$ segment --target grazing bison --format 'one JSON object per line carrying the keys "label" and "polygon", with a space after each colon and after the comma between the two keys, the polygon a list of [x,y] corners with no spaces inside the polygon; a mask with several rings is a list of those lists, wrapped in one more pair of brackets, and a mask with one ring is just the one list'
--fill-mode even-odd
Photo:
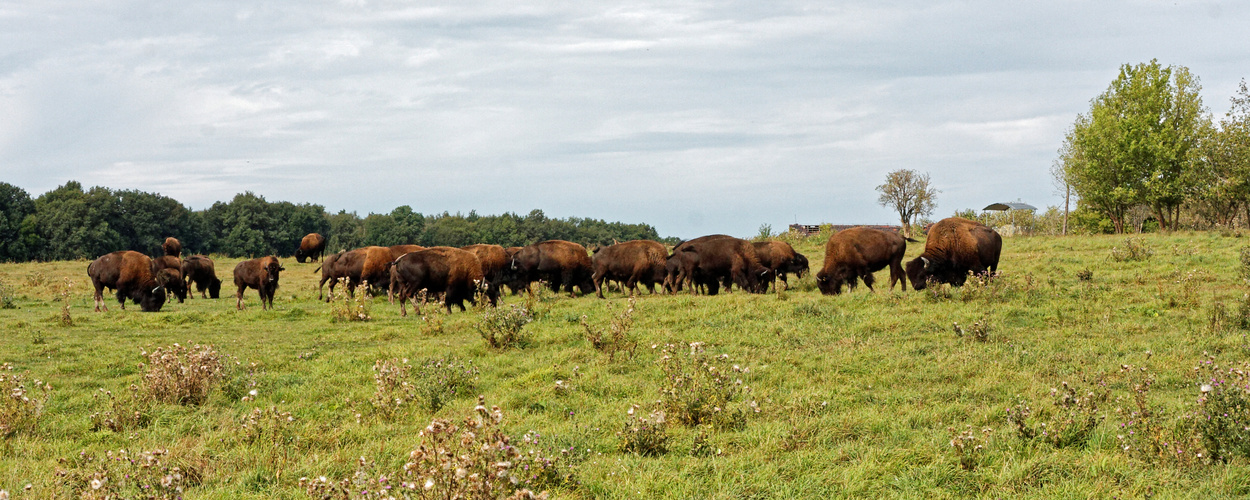
{"label": "grazing bison", "polygon": [[294,256],[298,263],[303,263],[308,259],[315,262],[322,257],[327,241],[325,237],[317,233],[310,233],[302,238],[299,247],[296,251]]}
{"label": "grazing bison", "polygon": [[116,291],[117,299],[124,311],[127,298],[140,305],[143,312],[159,311],[167,298],[163,282],[169,279],[168,272],[153,273],[151,258],[136,251],[116,251],[100,257],[89,264],[87,271],[94,287],[95,310],[98,312],[107,308],[104,303],[102,294],[104,287]]}
{"label": "grazing bison", "polygon": [[475,244],[461,247],[461,249],[474,253],[481,265],[483,274],[487,284],[487,296],[492,305],[497,305],[498,298],[502,287],[506,281],[510,258],[505,248],[499,245],[485,244]]}
{"label": "grazing bison", "polygon": [[[182,260],[181,270],[187,291],[193,283],[203,298],[218,299],[222,282],[216,275],[214,263],[211,258],[201,255],[194,255]],[[207,289],[208,295],[204,295]]]}
{"label": "grazing bison", "polygon": [[516,270],[512,268],[511,263],[513,259],[524,247],[514,247],[505,247],[505,255],[507,262],[503,271],[503,277],[504,283],[511,289],[511,294],[515,296],[523,289],[529,292],[529,281]]}
{"label": "grazing bison", "polygon": [[345,279],[349,294],[354,295],[355,288],[362,283],[368,283],[370,288],[383,289],[390,281],[391,250],[387,247],[369,246],[335,254],[325,258],[320,269],[322,273],[321,281],[319,285],[319,299],[321,298],[320,287],[330,280],[329,293],[324,299],[328,302],[333,293],[333,289],[338,279]]}
{"label": "grazing bison", "polygon": [[852,291],[857,286],[857,280],[862,278],[866,286],[871,290],[874,282],[873,273],[889,266],[890,270],[890,287],[893,288],[895,282],[901,282],[902,289],[906,291],[906,282],[901,263],[905,253],[907,241],[917,241],[906,239],[899,233],[864,227],[854,227],[834,233],[827,242],[824,266],[817,274],[817,285],[823,294],[841,294],[842,285],[847,284]]}
{"label": "grazing bison", "polygon": [[732,237],[709,237],[705,239],[696,239],[683,243],[678,251],[698,254],[697,262],[693,265],[693,269],[688,275],[695,285],[705,285],[708,289],[708,295],[716,295],[722,282],[727,285],[732,282],[748,292],[761,293],[760,278],[768,276],[769,270],[761,265],[756,255],[754,246],[748,241]]}
{"label": "grazing bison", "polygon": [[757,257],[762,265],[770,270],[770,276],[762,284],[764,291],[779,276],[788,290],[788,273],[794,273],[798,278],[802,278],[803,274],[809,270],[809,261],[805,256],[795,251],[790,244],[780,241],[753,242]]}
{"label": "grazing bison", "polygon": [[179,240],[173,237],[167,237],[162,245],[163,250],[165,255],[169,256],[180,257],[182,247]]}
{"label": "grazing bison", "polygon": [[978,222],[962,218],[953,217],[939,221],[930,228],[924,250],[921,255],[906,264],[906,274],[915,290],[925,289],[928,281],[963,286],[968,273],[996,272],[1002,245],[1001,236],[992,229]]}
{"label": "grazing bison", "polygon": [[592,259],[592,280],[599,297],[603,299],[602,284],[605,279],[623,282],[632,295],[636,292],[637,284],[642,283],[653,294],[656,282],[662,283],[665,278],[668,253],[667,248],[661,243],[648,240],[634,240],[603,247],[595,248]]}
{"label": "grazing bison", "polygon": [[263,309],[273,308],[273,299],[279,284],[279,272],[284,270],[275,256],[269,256],[245,261],[238,263],[233,271],[234,283],[237,288],[236,297],[236,309],[243,310],[243,303],[242,299],[244,291],[248,288],[257,289],[261,300]]}
{"label": "grazing bison", "polygon": [[465,311],[464,299],[476,304],[474,296],[480,284],[484,284],[485,280],[480,261],[473,252],[451,247],[439,246],[405,254],[392,263],[391,285],[397,292],[401,307],[401,316],[406,316],[405,303],[412,299],[415,311],[420,315],[420,309],[415,299],[421,290],[425,290],[428,295],[442,293],[444,304],[450,314],[453,303],[459,307],[461,311]]}
{"label": "grazing bison", "polygon": [[531,282],[543,279],[547,280],[552,291],[558,292],[561,286],[573,297],[575,285],[584,294],[591,293],[594,289],[590,259],[586,250],[582,245],[564,240],[549,240],[524,247],[513,256],[510,267],[517,275],[519,281],[527,287]]}
{"label": "grazing bison", "polygon": [[169,255],[165,255],[152,259],[151,268],[154,275],[164,270],[169,270],[168,274],[170,278],[176,278],[176,280],[170,280],[164,284],[168,292],[172,293],[178,300],[179,303],[183,303],[187,296],[188,291],[182,270],[182,259],[176,256]]}

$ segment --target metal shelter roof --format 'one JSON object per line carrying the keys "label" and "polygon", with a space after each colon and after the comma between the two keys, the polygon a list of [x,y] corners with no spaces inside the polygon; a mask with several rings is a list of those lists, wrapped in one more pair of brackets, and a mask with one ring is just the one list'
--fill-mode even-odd
{"label": "metal shelter roof", "polygon": [[1006,211],[1007,210],[1037,210],[1037,208],[1029,204],[1018,202],[1003,202],[1001,203],[995,203],[988,206],[983,209],[984,210]]}

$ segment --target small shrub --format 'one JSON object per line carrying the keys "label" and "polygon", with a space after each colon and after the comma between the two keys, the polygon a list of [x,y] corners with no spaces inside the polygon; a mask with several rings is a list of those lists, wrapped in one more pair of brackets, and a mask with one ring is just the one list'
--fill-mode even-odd
{"label": "small shrub", "polygon": [[1052,399],[1050,410],[1035,411],[1026,401],[1021,401],[1007,410],[1006,420],[1016,429],[1017,436],[1026,441],[1036,440],[1057,447],[1064,447],[1085,444],[1096,428],[1106,418],[1100,405],[1109,400],[1110,392],[1104,379],[1100,377],[1091,382],[1081,381],[1071,385],[1065,381],[1061,383],[1061,388],[1052,388],[1050,394]]}
{"label": "small shrub", "polygon": [[988,270],[981,273],[975,273],[969,272],[965,283],[960,289],[960,297],[964,302],[968,302],[979,299],[987,303],[1007,300],[1012,292],[1013,288],[1003,273],[991,274]]}
{"label": "small shrub", "polygon": [[482,499],[505,498],[547,498],[547,492],[536,494],[522,486],[526,472],[521,467],[534,464],[527,459],[529,453],[512,444],[512,440],[501,431],[503,414],[497,406],[487,410],[483,397],[479,397],[479,402],[474,415],[465,419],[459,426],[446,419],[435,419],[419,433],[422,442],[410,453],[408,461],[398,470],[381,471],[376,464],[362,457],[352,478],[335,481],[322,476],[315,478],[301,477],[298,482],[310,497],[325,499],[392,498],[399,496],[410,498],[465,498]]}
{"label": "small shrub", "polygon": [[61,302],[61,308],[60,325],[68,327],[73,325],[73,320],[70,311],[70,301],[73,283],[67,276],[61,285],[57,287],[57,293]]}
{"label": "small shrub", "polygon": [[695,457],[706,457],[720,454],[719,450],[714,446],[711,443],[707,429],[701,429],[700,432],[693,437],[690,454]]}
{"label": "small shrub", "polygon": [[96,500],[121,498],[178,499],[183,497],[185,487],[198,484],[200,475],[196,469],[171,464],[169,449],[161,449],[131,453],[123,449],[116,451],[109,450],[102,457],[86,451],[68,459],[60,459],[56,474],[59,479],[59,487],[69,491],[59,496]]}
{"label": "small shrub", "polygon": [[30,432],[35,429],[51,397],[52,389],[50,385],[37,379],[30,381],[28,389],[26,377],[14,372],[14,366],[9,363],[0,364],[0,439],[7,438],[19,432]]}
{"label": "small shrub", "polygon": [[457,396],[472,390],[474,381],[480,371],[471,363],[454,357],[447,359],[428,359],[414,369],[407,359],[377,360],[373,366],[376,390],[371,403],[374,412],[385,418],[391,418],[407,406],[414,403],[431,412],[436,412]]}
{"label": "small shrub", "polygon": [[648,416],[636,415],[639,405],[633,405],[627,412],[627,417],[621,432],[617,433],[620,451],[646,456],[658,456],[668,453],[668,444],[670,437],[667,431],[667,423],[664,410],[655,410]]}
{"label": "small shrub", "polygon": [[131,384],[129,388],[129,398],[123,400],[114,396],[112,392],[101,387],[93,396],[93,400],[100,404],[104,405],[104,409],[93,413],[89,417],[92,427],[92,432],[107,429],[118,433],[145,427],[151,422],[152,400],[150,396],[142,393],[137,385]]}
{"label": "small shrub", "polygon": [[523,306],[512,305],[507,308],[496,308],[485,312],[477,325],[477,330],[489,347],[497,349],[522,348],[530,344],[530,336],[528,332],[524,331],[524,327],[533,320],[530,310]]}
{"label": "small shrub", "polygon": [[1222,368],[1210,356],[1194,369],[1199,379],[1199,393],[1198,404],[1190,417],[1210,460],[1224,462],[1236,457],[1250,458],[1250,364],[1243,363],[1239,366]]}
{"label": "small shrub", "polygon": [[1092,281],[1094,275],[1093,271],[1086,267],[1076,273],[1076,276],[1079,281],[1087,282]]}
{"label": "small shrub", "polygon": [[1116,262],[1136,262],[1148,260],[1153,255],[1153,251],[1145,242],[1142,238],[1129,237],[1124,240],[1121,246],[1112,247],[1110,251],[1110,259]]}
{"label": "small shrub", "polygon": [[[580,322],[585,331],[585,337],[595,349],[609,354],[609,361],[614,360],[615,354],[619,352],[627,352],[631,359],[635,353],[638,342],[635,335],[630,333],[633,323],[633,314],[635,310],[636,302],[635,298],[630,297],[626,308],[621,312],[612,316],[606,331],[592,326],[585,315],[580,317]],[[607,307],[610,313],[612,309],[610,302]]]}
{"label": "small shrub", "polygon": [[1208,318],[1208,325],[1207,332],[1211,335],[1221,335],[1227,333],[1233,326],[1233,319],[1226,306],[1221,302],[1213,300]]}
{"label": "small shrub", "polygon": [[967,331],[956,322],[951,325],[956,337],[962,338],[967,334],[974,340],[981,342],[988,342],[991,328],[988,321],[989,320],[983,319],[975,321]]}
{"label": "small shrub", "polygon": [[25,279],[26,285],[31,288],[40,287],[47,283],[47,278],[45,274],[39,271],[26,274]]}
{"label": "small shrub", "polygon": [[[371,299],[368,283],[364,282],[358,294],[353,294],[343,293],[341,296],[342,301],[331,301],[331,322],[364,321],[368,321],[372,319],[371,314]],[[345,281],[345,278],[339,278]]]}
{"label": "small shrub", "polygon": [[1161,407],[1151,404],[1149,398],[1154,379],[1148,368],[1122,364],[1121,372],[1131,392],[1127,401],[1118,397],[1115,411],[1120,420],[1117,437],[1121,450],[1130,456],[1148,463],[1178,466],[1190,466],[1200,464],[1208,459],[1204,454],[1201,440],[1195,432],[1191,419],[1171,419]]}
{"label": "small shrub", "polygon": [[184,405],[199,405],[206,401],[212,388],[226,376],[223,358],[211,345],[203,346],[198,344],[188,347],[175,344],[168,347],[158,348],[151,353],[143,352],[148,360],[146,367],[142,364],[140,369],[146,369],[143,379],[143,387],[156,401]]}
{"label": "small shrub", "polygon": [[660,365],[665,377],[659,402],[664,414],[687,426],[709,425],[719,429],[739,429],[745,426],[748,414],[759,412],[756,402],[744,400],[751,390],[739,377],[748,375],[750,370],[731,363],[727,354],[712,356],[704,351],[702,341],[689,344],[689,352],[671,344],[665,344],[661,351]]}
{"label": "small shrub", "polygon": [[978,436],[971,426],[967,426],[963,431],[957,431],[953,426],[947,429],[952,435],[950,444],[963,470],[972,471],[977,467],[981,457],[984,453],[985,446],[994,430],[988,427],[982,428]]}
{"label": "small shrub", "polygon": [[1250,246],[1246,246],[1241,248],[1239,252],[1239,259],[1240,265],[1238,269],[1239,276],[1246,281],[1250,281]]}
{"label": "small shrub", "polygon": [[0,279],[0,309],[17,309],[15,293],[13,287]]}

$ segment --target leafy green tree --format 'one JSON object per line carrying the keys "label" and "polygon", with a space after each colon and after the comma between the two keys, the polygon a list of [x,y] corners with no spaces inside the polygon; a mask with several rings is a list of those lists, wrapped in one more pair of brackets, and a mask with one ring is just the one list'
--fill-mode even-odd
{"label": "leafy green tree", "polygon": [[1203,141],[1198,149],[1197,164],[1201,180],[1197,206],[1199,214],[1214,224],[1229,227],[1241,209],[1245,209],[1248,223],[1250,223],[1250,93],[1245,80],[1241,80],[1238,94],[1231,98],[1231,107],[1217,126],[1206,127]]}
{"label": "leafy green tree", "polygon": [[354,212],[349,212],[341,210],[336,214],[326,216],[329,227],[326,252],[331,253],[358,248],[364,245],[365,231],[362,219]]}
{"label": "leafy green tree", "polygon": [[107,188],[95,187],[84,193],[81,183],[71,181],[35,199],[35,212],[25,219],[22,232],[32,234],[44,242],[32,257],[42,260],[66,260],[82,258],[94,258],[113,251],[128,249],[128,241],[111,222],[118,220],[119,208],[117,198]]}
{"label": "leafy green tree", "polygon": [[906,169],[900,169],[889,173],[884,183],[876,187],[877,192],[881,193],[878,200],[879,204],[888,208],[892,208],[899,214],[903,235],[910,237],[912,222],[918,216],[926,216],[932,213],[936,205],[936,195],[938,191],[931,186],[929,175]]}
{"label": "leafy green tree", "polygon": [[369,214],[363,221],[365,237],[362,245],[388,246],[402,244],[416,244],[421,241],[425,225],[425,218],[421,214],[413,212],[410,206],[405,205],[396,208],[389,214]]}
{"label": "leafy green tree", "polygon": [[31,253],[36,250],[35,245],[38,240],[25,237],[21,232],[23,220],[35,212],[35,205],[29,194],[24,190],[11,184],[0,182],[0,262],[19,262],[28,259]]}
{"label": "leafy green tree", "polygon": [[215,229],[214,250],[234,257],[247,256],[255,257],[267,255],[277,252],[265,236],[277,226],[268,204],[264,198],[248,191],[237,195],[229,203],[217,202],[205,211],[205,219],[209,227]]}
{"label": "leafy green tree", "polygon": [[445,211],[441,216],[435,217],[427,221],[421,244],[427,246],[448,246],[459,247],[480,242],[476,240],[473,224],[460,214],[452,215]]}
{"label": "leafy green tree", "polygon": [[265,237],[269,246],[273,249],[274,255],[287,256],[294,255],[303,237],[310,233],[320,233],[324,235],[328,230],[329,226],[323,206],[312,204],[297,204],[283,201],[269,204],[269,208],[274,225],[265,231]]}
{"label": "leafy green tree", "polygon": [[1121,66],[1119,75],[1103,93],[1093,100],[1089,114],[1079,115],[1066,137],[1061,156],[1067,178],[1083,202],[1106,214],[1112,221],[1116,232],[1124,232],[1127,211],[1134,205],[1144,204],[1149,206],[1162,227],[1175,229],[1181,205],[1194,194],[1198,178],[1193,154],[1208,119],[1202,104],[1198,79],[1182,66],[1161,67],[1155,59],[1151,63]]}
{"label": "leafy green tree", "polygon": [[160,247],[166,237],[177,237],[188,251],[202,248],[204,236],[196,225],[192,223],[192,212],[178,201],[162,195],[133,190],[114,191],[118,209],[110,223],[119,233],[125,241],[125,248],[142,252],[151,255],[160,255],[162,251]]}

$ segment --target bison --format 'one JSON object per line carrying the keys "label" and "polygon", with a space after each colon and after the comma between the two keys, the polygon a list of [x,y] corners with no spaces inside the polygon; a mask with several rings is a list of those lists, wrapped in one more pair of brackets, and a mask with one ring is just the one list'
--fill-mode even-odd
{"label": "bison", "polygon": [[173,237],[167,237],[161,246],[165,255],[169,256],[180,257],[182,247],[180,241]]}
{"label": "bison", "polygon": [[642,283],[653,294],[656,282],[662,283],[665,279],[666,263],[668,251],[664,245],[658,242],[647,240],[634,240],[603,247],[595,247],[592,259],[592,280],[599,297],[603,299],[602,284],[605,279],[623,282],[631,295],[635,293],[638,283]]}
{"label": "bison", "polygon": [[698,258],[690,270],[684,272],[692,279],[694,284],[707,286],[709,295],[716,295],[722,282],[726,284],[733,283],[747,291],[757,293],[761,292],[760,278],[767,276],[769,270],[760,264],[753,245],[748,241],[732,237],[703,237],[683,243],[678,251],[698,254]]}
{"label": "bison", "polygon": [[263,309],[269,309],[273,307],[273,299],[279,284],[279,273],[284,269],[280,264],[277,258],[272,256],[243,261],[236,265],[233,272],[234,283],[237,288],[236,297],[236,309],[243,310],[243,293],[248,288],[257,289],[261,300]]}
{"label": "bison", "polygon": [[901,263],[906,249],[906,242],[910,240],[895,232],[865,227],[853,227],[835,233],[827,240],[824,266],[817,274],[817,285],[824,295],[841,294],[843,284],[847,284],[852,291],[856,286],[858,278],[862,280],[871,291],[874,281],[873,273],[889,266],[890,270],[890,284],[891,290],[896,282],[901,282],[902,289],[906,291],[906,282]]}
{"label": "bison", "polygon": [[562,240],[549,240],[523,247],[512,258],[510,268],[517,276],[520,283],[527,287],[531,282],[543,279],[547,280],[552,291],[558,292],[561,286],[573,297],[575,285],[584,294],[590,293],[594,288],[590,259],[585,247],[579,244]]}
{"label": "bison", "polygon": [[[322,273],[321,281],[319,285],[319,299],[321,298],[320,287],[330,280],[329,295],[332,295],[334,287],[338,279],[345,279],[349,294],[354,295],[355,288],[362,283],[368,283],[369,288],[382,289],[390,282],[390,265],[393,261],[391,250],[387,247],[369,246],[345,252],[341,252],[325,258],[320,269]],[[329,301],[330,297],[326,295],[325,300]]]}
{"label": "bison", "polygon": [[803,274],[809,270],[809,261],[805,256],[795,251],[790,244],[780,241],[753,242],[757,257],[762,265],[770,270],[770,276],[762,284],[765,291],[770,283],[774,282],[778,276],[781,280],[788,290],[788,273],[794,273],[798,278],[802,278]]}
{"label": "bison", "polygon": [[152,259],[151,268],[154,275],[163,270],[169,270],[168,274],[170,278],[177,278],[164,283],[167,291],[171,293],[177,298],[179,303],[184,302],[188,292],[184,275],[182,271],[182,259],[176,256],[170,255],[165,255]]}
{"label": "bison", "polygon": [[1002,245],[1001,236],[992,229],[978,222],[958,217],[951,217],[934,224],[929,231],[924,250],[920,256],[906,264],[906,273],[914,289],[922,291],[930,281],[961,286],[965,283],[968,273],[996,272]]}
{"label": "bison", "polygon": [[[193,283],[203,298],[218,299],[222,283],[215,273],[215,267],[212,259],[203,255],[194,255],[182,260],[181,270],[187,291]],[[204,295],[207,289],[208,295]]]}
{"label": "bison", "polygon": [[104,287],[116,291],[117,299],[124,311],[127,297],[139,305],[144,312],[155,312],[160,310],[166,300],[164,282],[169,281],[169,274],[164,271],[153,273],[151,259],[142,253],[131,251],[118,251],[101,256],[89,264],[87,271],[94,287],[95,310],[98,312],[102,310],[107,311],[107,307],[104,303],[102,294]]}
{"label": "bison", "polygon": [[697,265],[697,254],[682,252],[688,246],[710,240],[733,237],[722,234],[715,234],[700,237],[690,240],[682,241],[675,245],[672,252],[668,258],[666,264],[665,288],[671,293],[679,291],[685,286],[694,286],[693,279],[694,270]]}
{"label": "bison", "polygon": [[327,241],[325,237],[317,233],[310,233],[301,239],[299,247],[296,251],[294,256],[298,263],[304,263],[307,258],[314,262],[322,257]]}
{"label": "bison", "polygon": [[476,304],[474,296],[480,284],[485,284],[485,279],[480,261],[473,252],[451,247],[439,246],[405,254],[392,263],[391,285],[397,292],[401,308],[401,316],[406,316],[405,302],[412,300],[415,309],[420,315],[420,310],[415,298],[422,289],[431,295],[442,293],[444,304],[450,314],[453,303],[459,307],[461,311],[465,311],[464,299]]}
{"label": "bison", "polygon": [[460,248],[473,253],[478,257],[487,286],[487,296],[492,305],[496,305],[502,287],[506,281],[510,258],[505,248],[499,245],[485,244],[475,244],[462,247]]}

